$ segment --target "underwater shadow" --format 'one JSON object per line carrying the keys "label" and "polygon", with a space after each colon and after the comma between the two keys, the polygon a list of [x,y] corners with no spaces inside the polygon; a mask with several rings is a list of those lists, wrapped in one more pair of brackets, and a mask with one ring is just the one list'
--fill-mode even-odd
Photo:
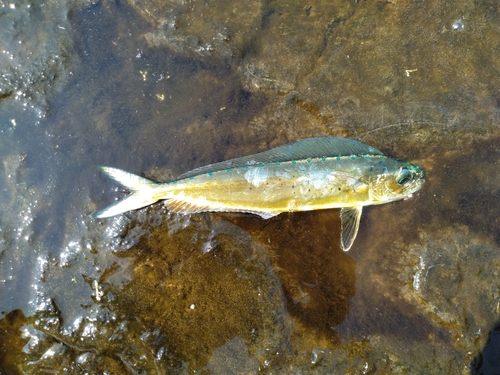
{"label": "underwater shadow", "polygon": [[295,335],[309,334],[336,345],[340,344],[335,328],[346,319],[349,309],[349,301],[355,294],[355,273],[356,263],[348,254],[342,251],[340,243],[340,223],[339,210],[322,210],[311,212],[284,213],[263,223],[262,219],[246,217],[232,221],[249,231],[254,238],[259,238],[271,258],[272,266],[280,281],[286,300],[287,311],[295,321]]}

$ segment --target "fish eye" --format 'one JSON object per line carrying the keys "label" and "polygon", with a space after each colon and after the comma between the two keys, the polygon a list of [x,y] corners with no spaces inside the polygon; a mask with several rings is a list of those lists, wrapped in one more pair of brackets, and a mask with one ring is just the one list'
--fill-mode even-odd
{"label": "fish eye", "polygon": [[402,168],[397,178],[397,182],[399,185],[403,185],[410,181],[412,178],[412,173],[406,168]]}

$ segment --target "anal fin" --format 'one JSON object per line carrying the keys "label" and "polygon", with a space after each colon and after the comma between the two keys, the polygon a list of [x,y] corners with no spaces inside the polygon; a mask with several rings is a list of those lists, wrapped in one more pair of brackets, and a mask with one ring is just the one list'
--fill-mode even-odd
{"label": "anal fin", "polygon": [[363,206],[354,207],[344,208],[341,209],[341,243],[343,251],[348,251],[351,247],[356,237],[359,227],[360,220]]}
{"label": "anal fin", "polygon": [[224,205],[219,206],[208,203],[201,203],[185,201],[177,199],[165,199],[165,204],[169,210],[169,211],[179,213],[189,213],[212,212],[236,212],[249,213],[257,215],[264,219],[268,219],[275,216],[280,213],[272,213],[264,211],[255,210],[242,208],[223,206]]}
{"label": "anal fin", "polygon": [[209,211],[211,206],[199,204],[176,199],[168,199],[164,201],[169,211],[179,213],[195,213]]}

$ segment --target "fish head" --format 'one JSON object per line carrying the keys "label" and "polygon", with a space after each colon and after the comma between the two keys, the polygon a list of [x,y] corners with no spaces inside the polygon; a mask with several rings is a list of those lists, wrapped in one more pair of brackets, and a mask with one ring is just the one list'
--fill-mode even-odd
{"label": "fish head", "polygon": [[380,204],[397,200],[408,198],[415,192],[420,189],[425,181],[424,171],[419,167],[408,162],[402,160],[390,158],[386,158],[382,161],[378,161],[376,165],[372,167],[370,174],[368,178],[369,182],[369,192],[372,204]]}

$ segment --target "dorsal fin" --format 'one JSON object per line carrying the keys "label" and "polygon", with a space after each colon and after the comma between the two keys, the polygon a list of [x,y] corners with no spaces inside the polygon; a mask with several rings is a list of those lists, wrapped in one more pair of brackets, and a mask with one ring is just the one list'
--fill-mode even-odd
{"label": "dorsal fin", "polygon": [[225,161],[194,169],[179,176],[178,179],[186,178],[197,175],[226,169],[265,163],[281,162],[311,158],[338,156],[361,155],[384,155],[381,151],[375,148],[351,139],[332,137],[321,137],[300,140],[295,142],[252,155],[246,156]]}

